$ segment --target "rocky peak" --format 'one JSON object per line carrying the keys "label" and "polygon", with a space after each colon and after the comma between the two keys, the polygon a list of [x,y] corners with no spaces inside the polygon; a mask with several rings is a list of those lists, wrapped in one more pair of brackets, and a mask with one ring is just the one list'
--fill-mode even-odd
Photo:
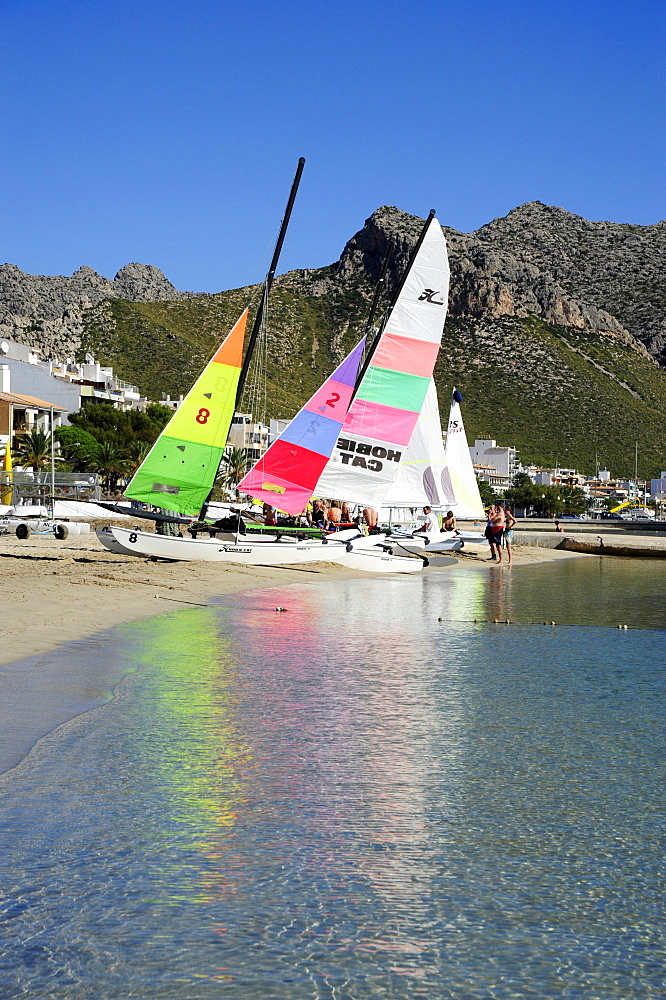
{"label": "rocky peak", "polygon": [[194,293],[179,292],[156,266],[131,263],[122,268],[113,280],[104,277],[88,266],[81,266],[69,277],[60,275],[52,276],[26,274],[13,264],[0,265],[0,336],[39,348],[45,358],[75,353],[80,339],[84,311],[110,298],[122,298],[144,302],[188,297]]}
{"label": "rocky peak", "polygon": [[119,270],[115,276],[113,284],[116,297],[125,298],[135,301],[154,301],[173,300],[187,297],[187,293],[180,293],[160,269],[152,265],[146,265],[139,263],[129,263]]}
{"label": "rocky peak", "polygon": [[[452,315],[485,318],[534,314],[550,322],[579,329],[610,333],[632,343],[634,339],[618,318],[584,294],[573,294],[559,278],[568,272],[561,268],[556,275],[539,254],[529,252],[533,245],[542,246],[545,228],[549,231],[572,227],[572,220],[587,222],[563,210],[532,202],[515,209],[504,219],[497,219],[473,233],[467,234],[445,227],[451,267],[450,311]],[[390,271],[391,282],[395,283],[405,266],[423,225],[423,220],[403,212],[392,206],[384,206],[373,213],[360,231],[349,240],[338,263],[332,269],[331,278],[346,285],[358,284],[360,274],[364,274],[368,283],[377,281],[389,238],[394,241],[395,249]],[[331,286],[319,288],[319,294],[327,294]],[[506,239],[507,228],[512,236]]]}

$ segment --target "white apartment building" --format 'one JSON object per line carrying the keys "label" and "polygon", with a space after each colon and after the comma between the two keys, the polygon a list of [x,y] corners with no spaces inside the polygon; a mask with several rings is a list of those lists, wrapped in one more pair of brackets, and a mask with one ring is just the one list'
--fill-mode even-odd
{"label": "white apartment building", "polygon": [[473,465],[496,470],[491,480],[494,485],[508,486],[519,469],[516,449],[512,447],[500,447],[494,439],[476,439],[473,446],[468,447]]}
{"label": "white apartment building", "polygon": [[666,494],[666,470],[662,470],[659,479],[650,479],[650,493],[653,498],[657,498],[661,494]]}
{"label": "white apartment building", "polygon": [[119,410],[144,409],[149,401],[141,396],[138,387],[116,377],[111,367],[99,365],[89,353],[84,363],[77,363],[70,359],[63,361],[42,361],[38,350],[7,340],[0,340],[0,365],[3,370],[3,381],[11,386],[11,392],[19,395],[36,397],[63,410],[63,423],[68,424],[67,415],[79,410],[83,401],[107,403]]}

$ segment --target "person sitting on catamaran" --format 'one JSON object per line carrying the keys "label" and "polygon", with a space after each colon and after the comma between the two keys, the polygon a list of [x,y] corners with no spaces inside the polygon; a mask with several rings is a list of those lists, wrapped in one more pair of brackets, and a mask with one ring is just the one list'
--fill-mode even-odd
{"label": "person sitting on catamaran", "polygon": [[447,512],[442,525],[442,531],[454,531],[458,533],[456,518],[451,510],[447,511]]}
{"label": "person sitting on catamaran", "polygon": [[363,511],[363,516],[370,533],[374,533],[377,531],[378,517],[378,513],[373,507],[366,507]]}
{"label": "person sitting on catamaran", "polygon": [[423,506],[423,512],[425,519],[424,523],[418,528],[414,530],[414,534],[416,533],[423,532],[427,534],[432,534],[438,531],[438,522],[430,506]]}
{"label": "person sitting on catamaran", "polygon": [[316,499],[314,502],[311,517],[313,526],[323,529],[326,519],[324,499]]}
{"label": "person sitting on catamaran", "polygon": [[325,528],[329,530],[337,530],[341,520],[341,510],[338,501],[332,500],[329,508],[327,509],[326,514]]}

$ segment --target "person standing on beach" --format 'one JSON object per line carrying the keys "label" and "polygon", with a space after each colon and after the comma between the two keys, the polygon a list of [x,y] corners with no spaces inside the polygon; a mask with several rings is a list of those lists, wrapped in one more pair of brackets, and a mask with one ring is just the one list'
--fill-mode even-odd
{"label": "person standing on beach", "polygon": [[487,522],[484,534],[489,544],[491,554],[489,558],[490,560],[495,561],[497,557],[495,547],[494,534],[492,528],[492,520],[496,509],[494,505],[490,505],[487,514]]}
{"label": "person standing on beach", "polygon": [[512,567],[512,546],[514,539],[514,527],[517,523],[512,507],[507,506],[505,512],[504,543],[507,552],[508,566]]}
{"label": "person standing on beach", "polygon": [[498,563],[502,564],[502,544],[505,520],[504,509],[502,505],[498,503],[491,514],[489,511],[489,518],[493,541],[492,545],[494,549]]}

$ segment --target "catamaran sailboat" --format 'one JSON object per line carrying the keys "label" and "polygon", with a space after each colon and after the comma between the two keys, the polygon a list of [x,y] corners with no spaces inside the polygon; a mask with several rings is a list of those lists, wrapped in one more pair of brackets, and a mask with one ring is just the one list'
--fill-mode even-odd
{"label": "catamaran sailboat", "polygon": [[[424,400],[441,341],[448,297],[449,270],[445,239],[432,211],[423,229],[396,294],[387,321],[361,362],[363,344],[359,344],[297,415],[239,485],[239,490],[289,513],[301,513],[314,492],[335,496],[353,495],[357,501],[378,505],[395,477],[403,450],[408,446]],[[248,352],[241,366],[245,313],[208,365],[130,483],[125,495],[190,515],[209,496],[226,441],[231,416],[238,403],[248,365]],[[378,572],[418,572],[424,563],[382,549],[382,536],[365,537],[354,529],[317,540],[284,541],[177,538],[111,526],[98,534],[104,545],[141,556],[281,566],[314,560],[342,562],[348,567]],[[252,346],[257,325],[256,319],[248,351]],[[274,258],[269,277],[273,275],[278,261]]]}

